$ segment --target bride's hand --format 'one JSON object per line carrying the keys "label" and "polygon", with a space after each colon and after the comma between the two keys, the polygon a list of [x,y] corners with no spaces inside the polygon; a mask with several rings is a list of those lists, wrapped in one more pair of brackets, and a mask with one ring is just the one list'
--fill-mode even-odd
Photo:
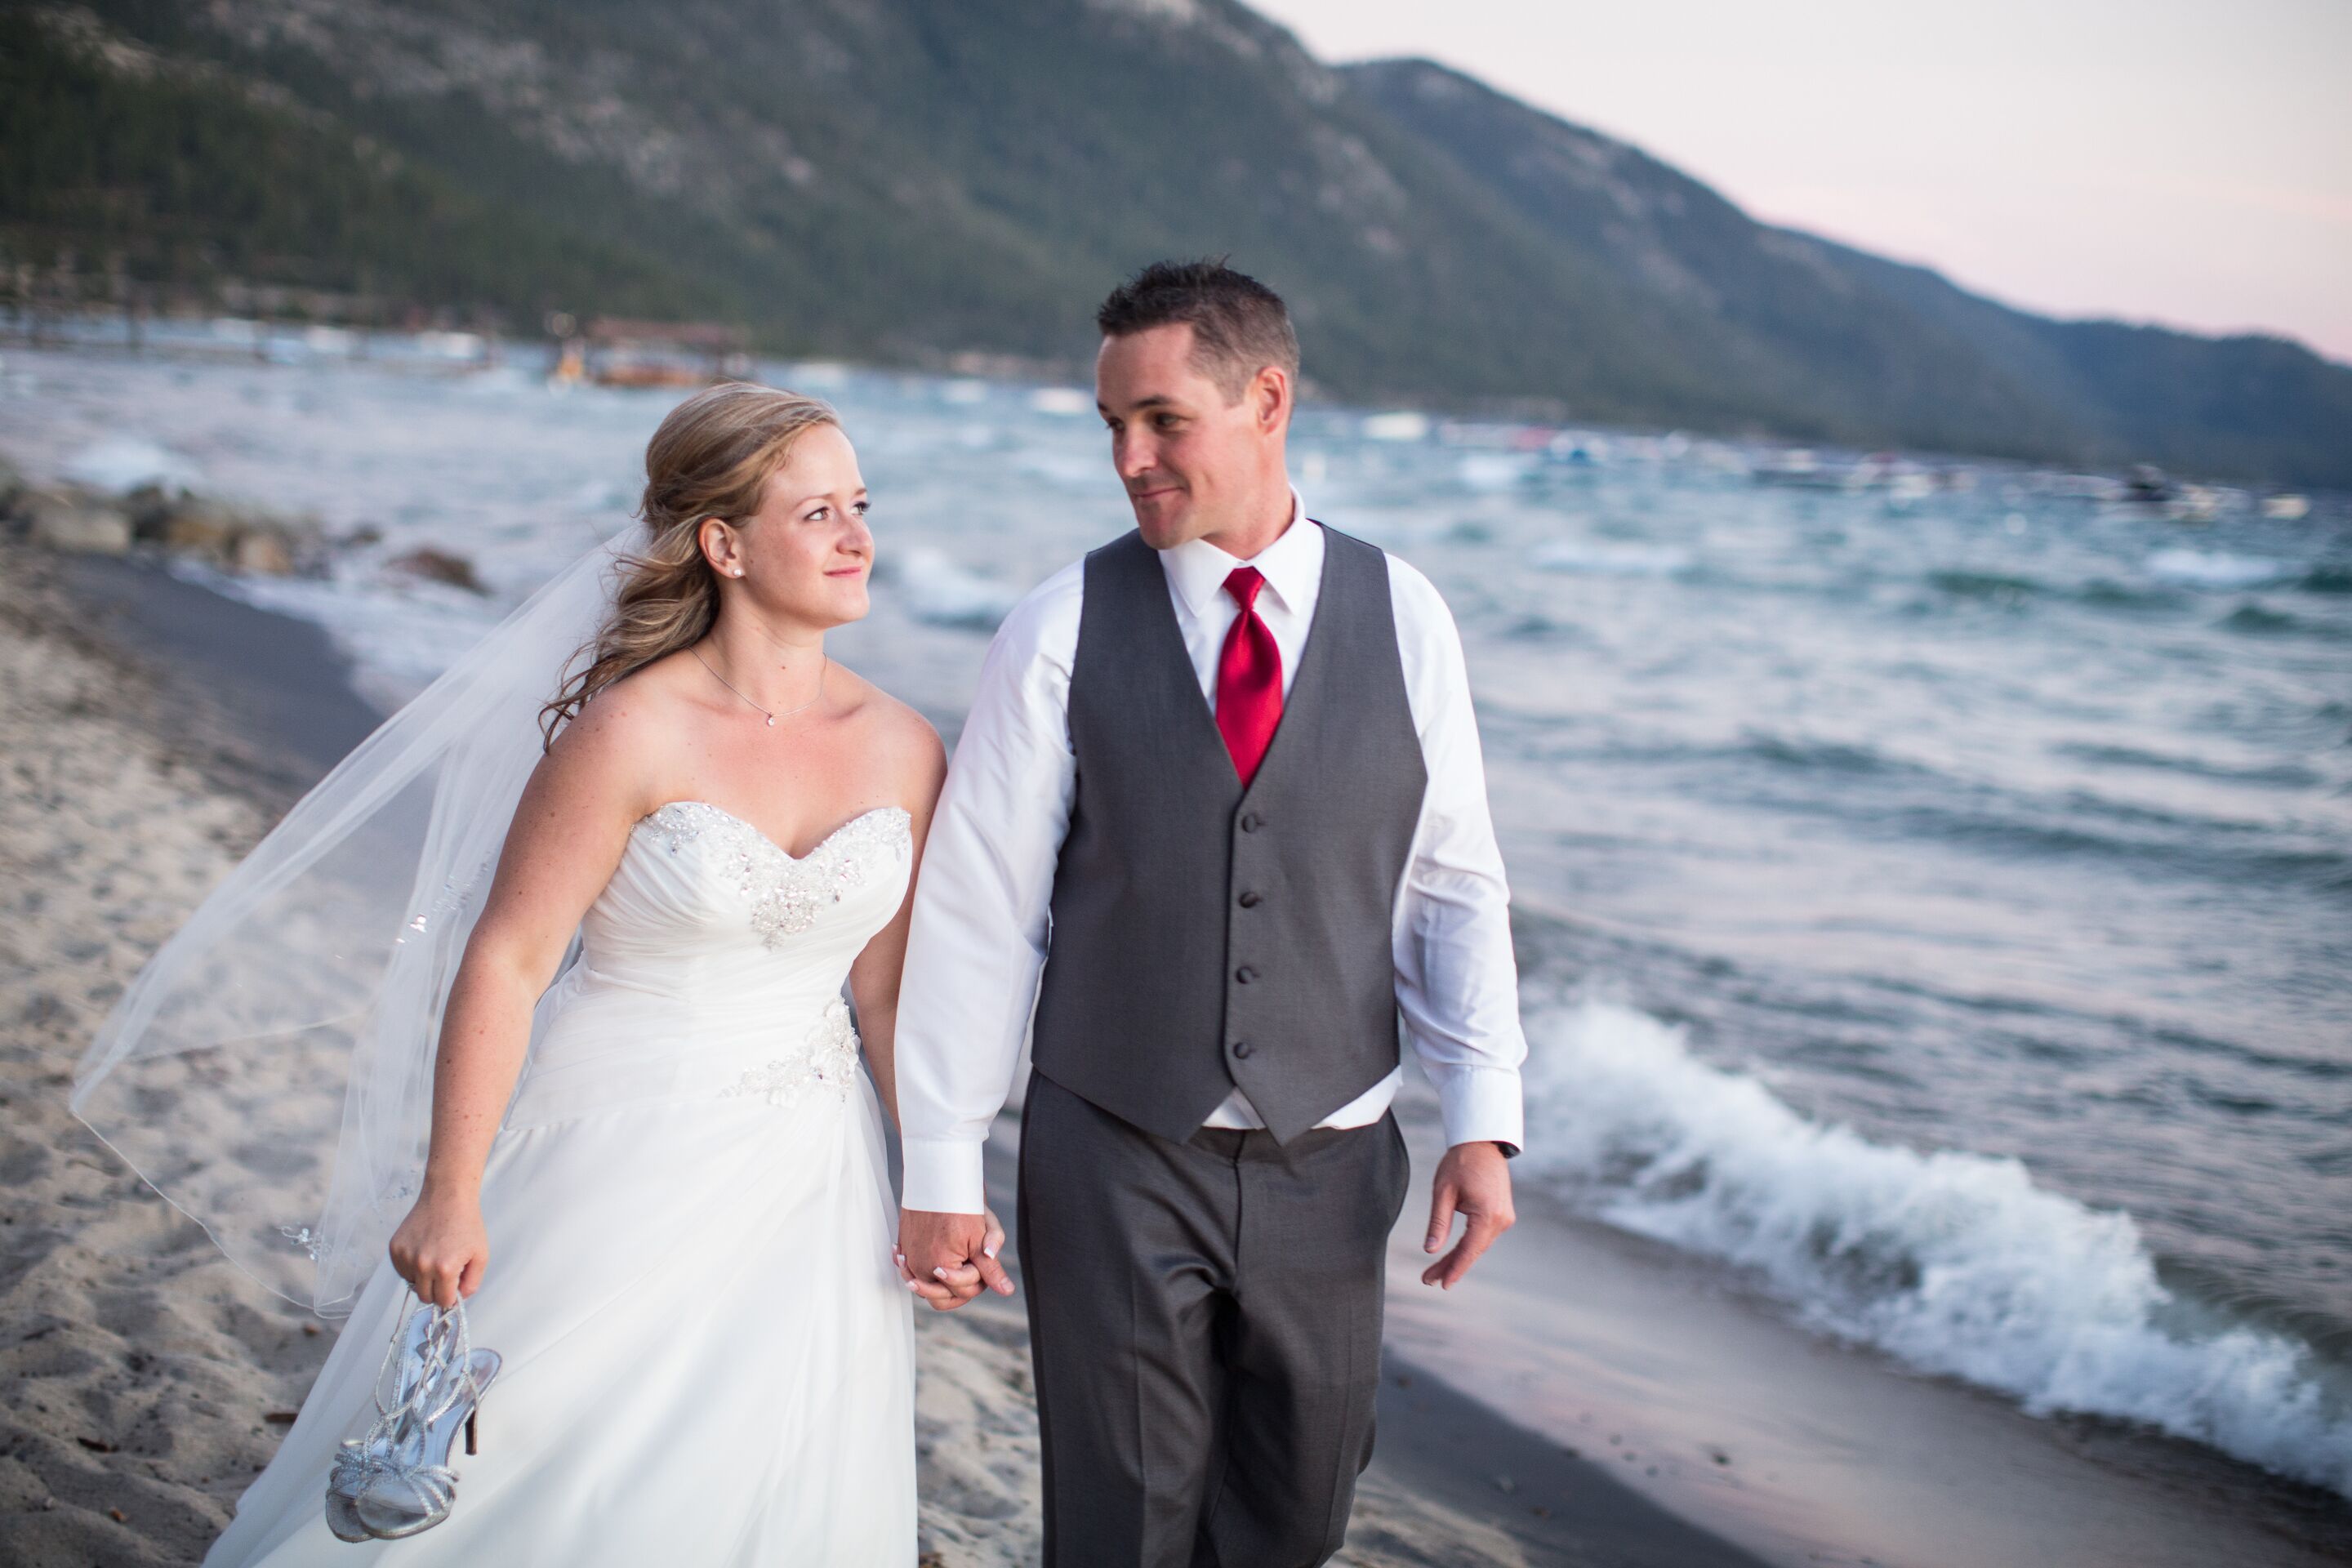
{"label": "bride's hand", "polygon": [[412,1208],[390,1239],[388,1249],[394,1269],[413,1286],[420,1299],[446,1310],[479,1289],[488,1253],[487,1232],[478,1200],[472,1196],[443,1197],[428,1192]]}
{"label": "bride's hand", "polygon": [[911,1271],[907,1256],[895,1243],[890,1255],[903,1282],[937,1310],[950,1310],[977,1296],[984,1286],[1008,1297],[1015,1291],[1013,1281],[999,1260],[1006,1237],[1002,1223],[993,1211],[983,1205],[983,1232],[978,1255],[960,1266],[947,1267],[941,1276],[919,1279]]}
{"label": "bride's hand", "polygon": [[999,1259],[1006,1239],[1006,1234],[999,1217],[983,1205],[986,1227],[982,1258],[977,1263],[984,1283],[1004,1296],[1013,1294],[1014,1286]]}

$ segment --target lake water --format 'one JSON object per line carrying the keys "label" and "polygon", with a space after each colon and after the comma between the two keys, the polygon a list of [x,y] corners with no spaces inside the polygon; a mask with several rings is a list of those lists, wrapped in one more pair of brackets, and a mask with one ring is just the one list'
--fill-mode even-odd
{"label": "lake water", "polygon": [[[2332,497],[2291,518],[2223,498],[2207,523],[1999,465],[1832,487],[1763,448],[1621,434],[1584,437],[1311,409],[1295,429],[1292,465],[1312,513],[1413,561],[1444,590],[1462,626],[1482,720],[1492,799],[1515,890],[1530,1047],[1528,1178],[1603,1220],[1734,1264],[1808,1325],[2014,1395],[2030,1410],[2080,1409],[2139,1420],[2352,1494],[2352,505]],[[547,388],[528,366],[438,374],[413,365],[230,363],[11,351],[0,369],[0,449],[32,473],[126,481],[162,467],[199,486],[379,535],[338,555],[330,578],[223,584],[333,629],[381,694],[412,690],[560,564],[626,521],[643,442],[676,394]],[[881,553],[874,616],[837,636],[835,654],[928,710],[952,740],[991,626],[1019,593],[1129,522],[1087,392],[805,366],[769,366],[765,377],[835,400],[861,451]],[[409,580],[388,563],[423,544],[469,558],[489,596]]]}

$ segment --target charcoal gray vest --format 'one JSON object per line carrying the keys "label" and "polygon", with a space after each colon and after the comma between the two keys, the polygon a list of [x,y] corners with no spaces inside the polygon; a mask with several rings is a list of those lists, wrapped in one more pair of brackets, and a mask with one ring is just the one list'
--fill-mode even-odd
{"label": "charcoal gray vest", "polygon": [[1286,1142],[1370,1088],[1399,1064],[1391,921],[1427,779],[1404,686],[1384,554],[1374,547],[1328,528],[1318,599],[1276,735],[1250,787],[1244,791],[1181,639],[1163,566],[1134,531],[1087,555],[1068,709],[1077,788],[1053,890],[1050,944],[1034,1024],[1033,1062],[1043,1075],[1125,1121],[1172,1141],[1188,1137],[1238,1083],[1278,1142]]}

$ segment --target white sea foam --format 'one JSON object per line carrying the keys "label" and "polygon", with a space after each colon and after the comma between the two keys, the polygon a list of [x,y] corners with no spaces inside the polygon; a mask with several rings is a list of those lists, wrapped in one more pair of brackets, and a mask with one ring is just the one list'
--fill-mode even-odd
{"label": "white sea foam", "polygon": [[135,437],[110,435],[82,448],[67,460],[62,468],[65,477],[83,485],[122,493],[148,483],[170,489],[191,489],[202,482],[203,473],[193,461],[153,442]]}
{"label": "white sea foam", "polygon": [[2189,586],[2222,589],[2242,588],[2276,581],[2288,574],[2289,569],[2278,560],[2181,548],[2158,551],[2146,559],[2145,569],[2156,578]]}
{"label": "white sea foam", "polygon": [[1370,416],[1361,420],[1360,432],[1366,440],[1400,443],[1415,443],[1425,439],[1432,428],[1427,416],[1413,411],[1400,411]]}
{"label": "white sea foam", "polygon": [[911,546],[899,553],[885,574],[886,584],[902,593],[910,613],[918,619],[932,624],[992,630],[1021,597],[1017,590],[965,568],[940,551],[928,546]]}
{"label": "white sea foam", "polygon": [[2166,1289],[2131,1216],[2095,1210],[2037,1186],[2020,1161],[1958,1152],[1922,1153],[1804,1119],[1758,1079],[1714,1068],[1690,1055],[1679,1030],[1625,1006],[1591,1000],[1530,1016],[1528,1164],[1614,1225],[1755,1269],[1816,1329],[1878,1346],[1914,1366],[2007,1392],[2037,1415],[2069,1409],[2136,1420],[2352,1496],[2352,1411],[2340,1376],[2300,1343],[2264,1329],[2228,1322]]}
{"label": "white sea foam", "polygon": [[1473,452],[1463,455],[1455,468],[1459,482],[1465,488],[1477,492],[1491,493],[1509,489],[1521,482],[1533,468],[1533,459],[1524,454],[1515,453]]}
{"label": "white sea foam", "polygon": [[1075,387],[1047,386],[1036,388],[1030,395],[1027,405],[1034,412],[1057,417],[1075,417],[1093,413],[1096,402],[1089,393]]}

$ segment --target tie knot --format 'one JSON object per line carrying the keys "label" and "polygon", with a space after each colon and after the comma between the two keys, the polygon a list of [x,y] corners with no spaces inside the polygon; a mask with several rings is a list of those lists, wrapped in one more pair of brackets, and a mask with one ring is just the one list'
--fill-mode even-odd
{"label": "tie knot", "polygon": [[1254,608],[1254,602],[1265,582],[1263,574],[1254,566],[1243,565],[1234,569],[1224,581],[1223,587],[1238,603],[1244,615]]}

